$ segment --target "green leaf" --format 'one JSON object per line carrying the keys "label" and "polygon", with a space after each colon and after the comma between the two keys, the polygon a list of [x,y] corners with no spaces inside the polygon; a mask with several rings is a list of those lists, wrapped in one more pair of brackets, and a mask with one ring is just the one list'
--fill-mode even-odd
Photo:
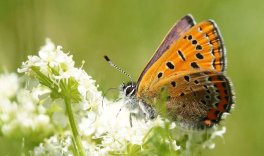
{"label": "green leaf", "polygon": [[[81,101],[81,97],[79,92],[78,89],[79,84],[78,83],[73,77],[68,78],[64,78],[60,80],[55,80],[50,77],[51,76],[47,76],[41,72],[39,67],[34,66],[30,68],[34,71],[36,79],[43,85],[48,87],[51,91],[50,95],[53,100],[60,98],[64,99],[66,97],[71,98],[71,100],[73,103],[77,103]],[[59,74],[59,68],[57,67],[49,67],[49,70],[53,75],[58,76]]]}

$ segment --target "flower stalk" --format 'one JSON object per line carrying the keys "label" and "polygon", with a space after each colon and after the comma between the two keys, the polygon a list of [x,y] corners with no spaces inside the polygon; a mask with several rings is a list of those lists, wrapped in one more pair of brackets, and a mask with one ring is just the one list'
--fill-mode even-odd
{"label": "flower stalk", "polygon": [[[51,91],[51,95],[54,99],[58,98],[62,98],[64,101],[66,107],[66,111],[68,116],[69,122],[71,129],[72,132],[74,145],[77,150],[78,155],[83,156],[85,156],[85,153],[78,130],[77,125],[75,121],[74,116],[72,109],[72,104],[80,101],[80,94],[77,88],[78,88],[78,83],[71,77],[67,79],[65,78],[61,79],[63,80],[52,81],[52,79],[41,72],[38,67],[32,66],[31,68],[35,73],[37,78],[41,84],[50,88],[52,92]],[[48,67],[52,74],[57,75],[58,75],[58,72],[54,68]]]}
{"label": "flower stalk", "polygon": [[75,142],[74,146],[75,144],[78,154],[78,155],[83,156],[85,156],[85,152],[81,141],[81,138],[78,131],[75,120],[74,121],[74,117],[71,105],[71,98],[70,96],[66,96],[64,99],[65,105],[66,105],[66,109],[68,116],[71,129],[73,136],[73,141]]}

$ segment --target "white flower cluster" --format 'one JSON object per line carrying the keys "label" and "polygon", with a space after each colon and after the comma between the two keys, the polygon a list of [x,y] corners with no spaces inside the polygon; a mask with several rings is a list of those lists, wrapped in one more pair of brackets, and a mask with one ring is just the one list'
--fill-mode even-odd
{"label": "white flower cluster", "polygon": [[[101,97],[101,93],[97,89],[98,86],[95,86],[95,82],[82,68],[78,68],[74,67],[75,63],[72,58],[72,55],[63,52],[61,46],[55,46],[48,38],[46,41],[46,45],[41,48],[37,57],[36,55],[32,56],[28,56],[28,60],[22,63],[22,67],[17,71],[20,73],[32,74],[32,67],[38,67],[40,72],[47,76],[51,79],[53,83],[57,83],[61,81],[59,80],[66,79],[72,77],[78,82],[78,90],[81,95],[82,101],[81,105],[74,105],[75,111],[79,111],[85,109],[89,109],[97,103]],[[51,68],[56,69],[56,74],[50,72]],[[59,101],[61,107],[64,107],[63,104]]]}
{"label": "white flower cluster", "polygon": [[[78,82],[78,90],[82,99],[78,104],[73,104],[74,112],[82,140],[85,150],[88,155],[104,155],[112,151],[124,151],[128,143],[141,145],[144,137],[149,130],[154,126],[163,124],[162,120],[158,119],[152,122],[151,121],[147,122],[139,120],[133,120],[135,126],[131,127],[129,123],[129,112],[125,109],[119,110],[123,107],[124,101],[114,102],[114,103],[106,100],[102,101],[102,96],[95,85],[95,82],[83,69],[74,67],[74,62],[71,55],[69,55],[63,52],[61,46],[56,46],[48,39],[45,46],[41,48],[38,56],[29,56],[27,61],[23,63],[22,68],[17,71],[22,73],[24,72],[29,75],[32,75],[32,67],[38,67],[43,74],[47,76],[52,80],[59,80],[72,77]],[[45,107],[51,107],[55,104],[58,107],[62,108],[53,113],[52,119],[55,124],[65,127],[68,119],[64,113],[65,107],[61,99],[54,100],[57,102],[52,102],[51,98],[47,97],[44,103]],[[53,153],[50,150],[43,150],[46,148],[58,150],[58,141],[53,142],[60,139],[57,134],[46,141],[34,150],[34,155],[42,155],[44,151]],[[52,73],[48,68],[57,68],[58,74]],[[65,151],[65,147],[70,147],[70,145],[63,147],[61,145],[61,151]],[[52,145],[53,143],[56,148],[46,147]],[[36,89],[42,85],[36,85]]]}
{"label": "white flower cluster", "polygon": [[48,38],[46,41],[46,45],[41,48],[38,54],[40,54],[38,56],[34,55],[32,56],[28,56],[28,60],[27,61],[22,63],[22,68],[18,69],[18,72],[21,73],[25,72],[29,74],[31,70],[31,67],[34,66],[39,67],[41,72],[46,75],[50,74],[49,68],[46,66],[55,67],[60,67],[59,73],[59,77],[67,77],[70,75],[66,73],[70,73],[76,76],[77,76],[74,71],[75,70],[74,66],[74,62],[72,59],[72,55],[68,55],[61,50],[63,48],[60,46],[55,47],[55,46]]}
{"label": "white flower cluster", "polygon": [[41,140],[51,134],[53,130],[53,126],[50,122],[50,118],[46,113],[46,108],[38,104],[42,102],[39,96],[46,92],[46,90],[40,87],[40,88],[35,89],[30,92],[23,87],[23,80],[18,78],[18,77],[14,72],[9,74],[1,74],[0,77],[0,124],[1,132],[4,136],[13,138],[16,137],[29,137],[35,135],[38,137],[33,139],[37,140]]}
{"label": "white flower cluster", "polygon": [[68,156],[72,156],[74,155],[72,151],[69,150],[70,147],[72,143],[72,139],[69,132],[65,132],[63,136],[59,135],[55,135],[49,138],[50,139],[45,139],[44,142],[40,143],[41,144],[37,147],[35,147],[34,151],[31,152],[32,155],[38,155],[43,156],[47,155],[54,156],[62,156],[66,155]]}

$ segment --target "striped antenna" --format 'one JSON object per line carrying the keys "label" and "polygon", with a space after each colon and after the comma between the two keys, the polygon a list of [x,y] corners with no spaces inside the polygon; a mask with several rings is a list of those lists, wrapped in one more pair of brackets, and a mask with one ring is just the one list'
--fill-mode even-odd
{"label": "striped antenna", "polygon": [[108,56],[104,55],[105,60],[113,67],[117,69],[118,71],[122,73],[128,77],[129,77],[129,78],[133,85],[133,81],[131,76],[118,66],[116,64],[112,63],[112,62],[109,58]]}

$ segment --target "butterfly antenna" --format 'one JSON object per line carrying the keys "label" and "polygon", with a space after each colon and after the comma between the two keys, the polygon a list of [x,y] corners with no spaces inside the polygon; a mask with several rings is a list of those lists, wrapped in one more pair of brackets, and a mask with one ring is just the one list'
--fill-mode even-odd
{"label": "butterfly antenna", "polygon": [[129,78],[133,85],[133,81],[131,76],[118,66],[111,61],[108,56],[105,55],[104,57],[107,62],[113,67],[115,68],[122,73],[128,77],[129,77]]}

